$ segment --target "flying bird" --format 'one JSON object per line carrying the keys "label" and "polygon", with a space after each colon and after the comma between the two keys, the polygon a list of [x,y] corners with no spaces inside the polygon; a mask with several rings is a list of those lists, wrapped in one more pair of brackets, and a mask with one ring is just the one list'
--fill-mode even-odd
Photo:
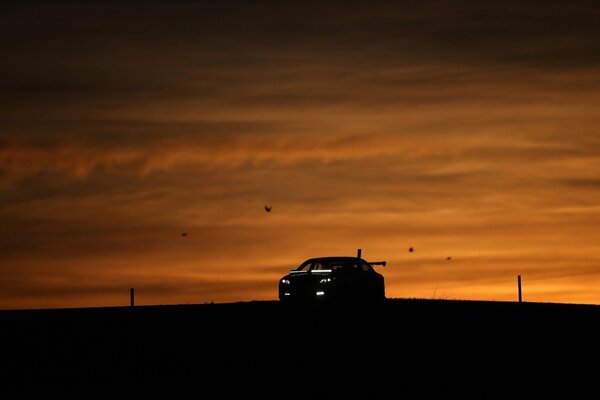
{"label": "flying bird", "polygon": [[271,212],[272,208],[272,206],[266,206],[265,204],[264,208],[266,212]]}
{"label": "flying bird", "polygon": [[450,261],[452,259],[449,255],[447,258],[447,261]]}
{"label": "flying bird", "polygon": [[181,234],[182,237],[186,237],[187,236],[187,232],[186,234],[185,232]]}
{"label": "flying bird", "polygon": [[409,250],[409,252],[414,252],[414,251],[413,247],[410,247]]}

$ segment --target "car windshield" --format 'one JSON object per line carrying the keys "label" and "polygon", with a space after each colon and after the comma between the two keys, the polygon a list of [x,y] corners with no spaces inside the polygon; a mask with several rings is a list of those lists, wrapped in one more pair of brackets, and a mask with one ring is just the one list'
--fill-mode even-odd
{"label": "car windshield", "polygon": [[325,272],[334,271],[339,271],[343,272],[352,271],[359,269],[357,264],[359,264],[361,269],[365,271],[369,269],[369,265],[361,260],[359,263],[358,259],[348,258],[342,258],[338,259],[315,259],[306,261],[297,268],[296,271],[321,271]]}
{"label": "car windshield", "polygon": [[310,260],[308,261],[307,261],[302,264],[297,268],[296,267],[296,271],[307,271],[310,269],[311,269],[313,262],[314,261]]}
{"label": "car windshield", "polygon": [[353,271],[357,269],[357,261],[355,260],[335,260],[337,261],[331,263],[331,269],[334,271],[339,271],[344,272]]}

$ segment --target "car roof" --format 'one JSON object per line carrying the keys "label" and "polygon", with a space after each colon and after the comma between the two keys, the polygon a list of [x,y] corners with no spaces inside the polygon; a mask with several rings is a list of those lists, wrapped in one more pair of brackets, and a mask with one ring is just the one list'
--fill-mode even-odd
{"label": "car roof", "polygon": [[[329,257],[322,257],[312,258],[305,261],[305,262],[312,261],[355,261],[359,258],[358,257],[340,256],[333,256]],[[360,258],[360,260],[366,263],[365,259]]]}

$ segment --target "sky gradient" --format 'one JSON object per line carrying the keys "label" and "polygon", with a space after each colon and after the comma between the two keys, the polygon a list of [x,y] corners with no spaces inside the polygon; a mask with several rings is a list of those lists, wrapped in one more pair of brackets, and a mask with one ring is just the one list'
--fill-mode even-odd
{"label": "sky gradient", "polygon": [[8,2],[0,16],[0,286],[0,309],[126,305],[130,287],[135,287],[137,304],[172,304],[276,299],[278,278],[310,256],[354,255],[360,247],[366,260],[388,260],[384,273],[388,297],[516,300],[516,274],[522,274],[524,301],[600,303],[600,4],[596,1],[476,1],[336,2],[226,1],[206,2]]}

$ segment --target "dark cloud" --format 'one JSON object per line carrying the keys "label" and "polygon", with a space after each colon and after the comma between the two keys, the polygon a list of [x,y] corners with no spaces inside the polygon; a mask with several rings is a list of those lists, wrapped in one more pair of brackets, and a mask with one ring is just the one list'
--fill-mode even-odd
{"label": "dark cloud", "polygon": [[573,178],[567,179],[561,181],[562,184],[569,187],[580,189],[589,189],[596,190],[600,189],[600,178]]}
{"label": "dark cloud", "polygon": [[321,2],[225,2],[175,2],[168,4],[140,4],[128,2],[77,4],[46,4],[13,6],[2,17],[5,60],[3,64],[3,93],[11,97],[63,95],[75,99],[85,94],[104,97],[113,95],[124,96],[133,94],[156,98],[166,89],[183,91],[191,85],[209,94],[220,87],[209,79],[186,79],[194,69],[204,70],[204,77],[224,77],[219,71],[236,70],[236,86],[253,80],[263,66],[286,68],[305,65],[346,65],[348,69],[379,70],[384,67],[414,65],[489,64],[530,65],[545,69],[597,66],[600,42],[597,21],[600,11],[596,1],[560,2],[499,2],[482,4],[474,1],[430,2],[370,2],[368,6]]}

